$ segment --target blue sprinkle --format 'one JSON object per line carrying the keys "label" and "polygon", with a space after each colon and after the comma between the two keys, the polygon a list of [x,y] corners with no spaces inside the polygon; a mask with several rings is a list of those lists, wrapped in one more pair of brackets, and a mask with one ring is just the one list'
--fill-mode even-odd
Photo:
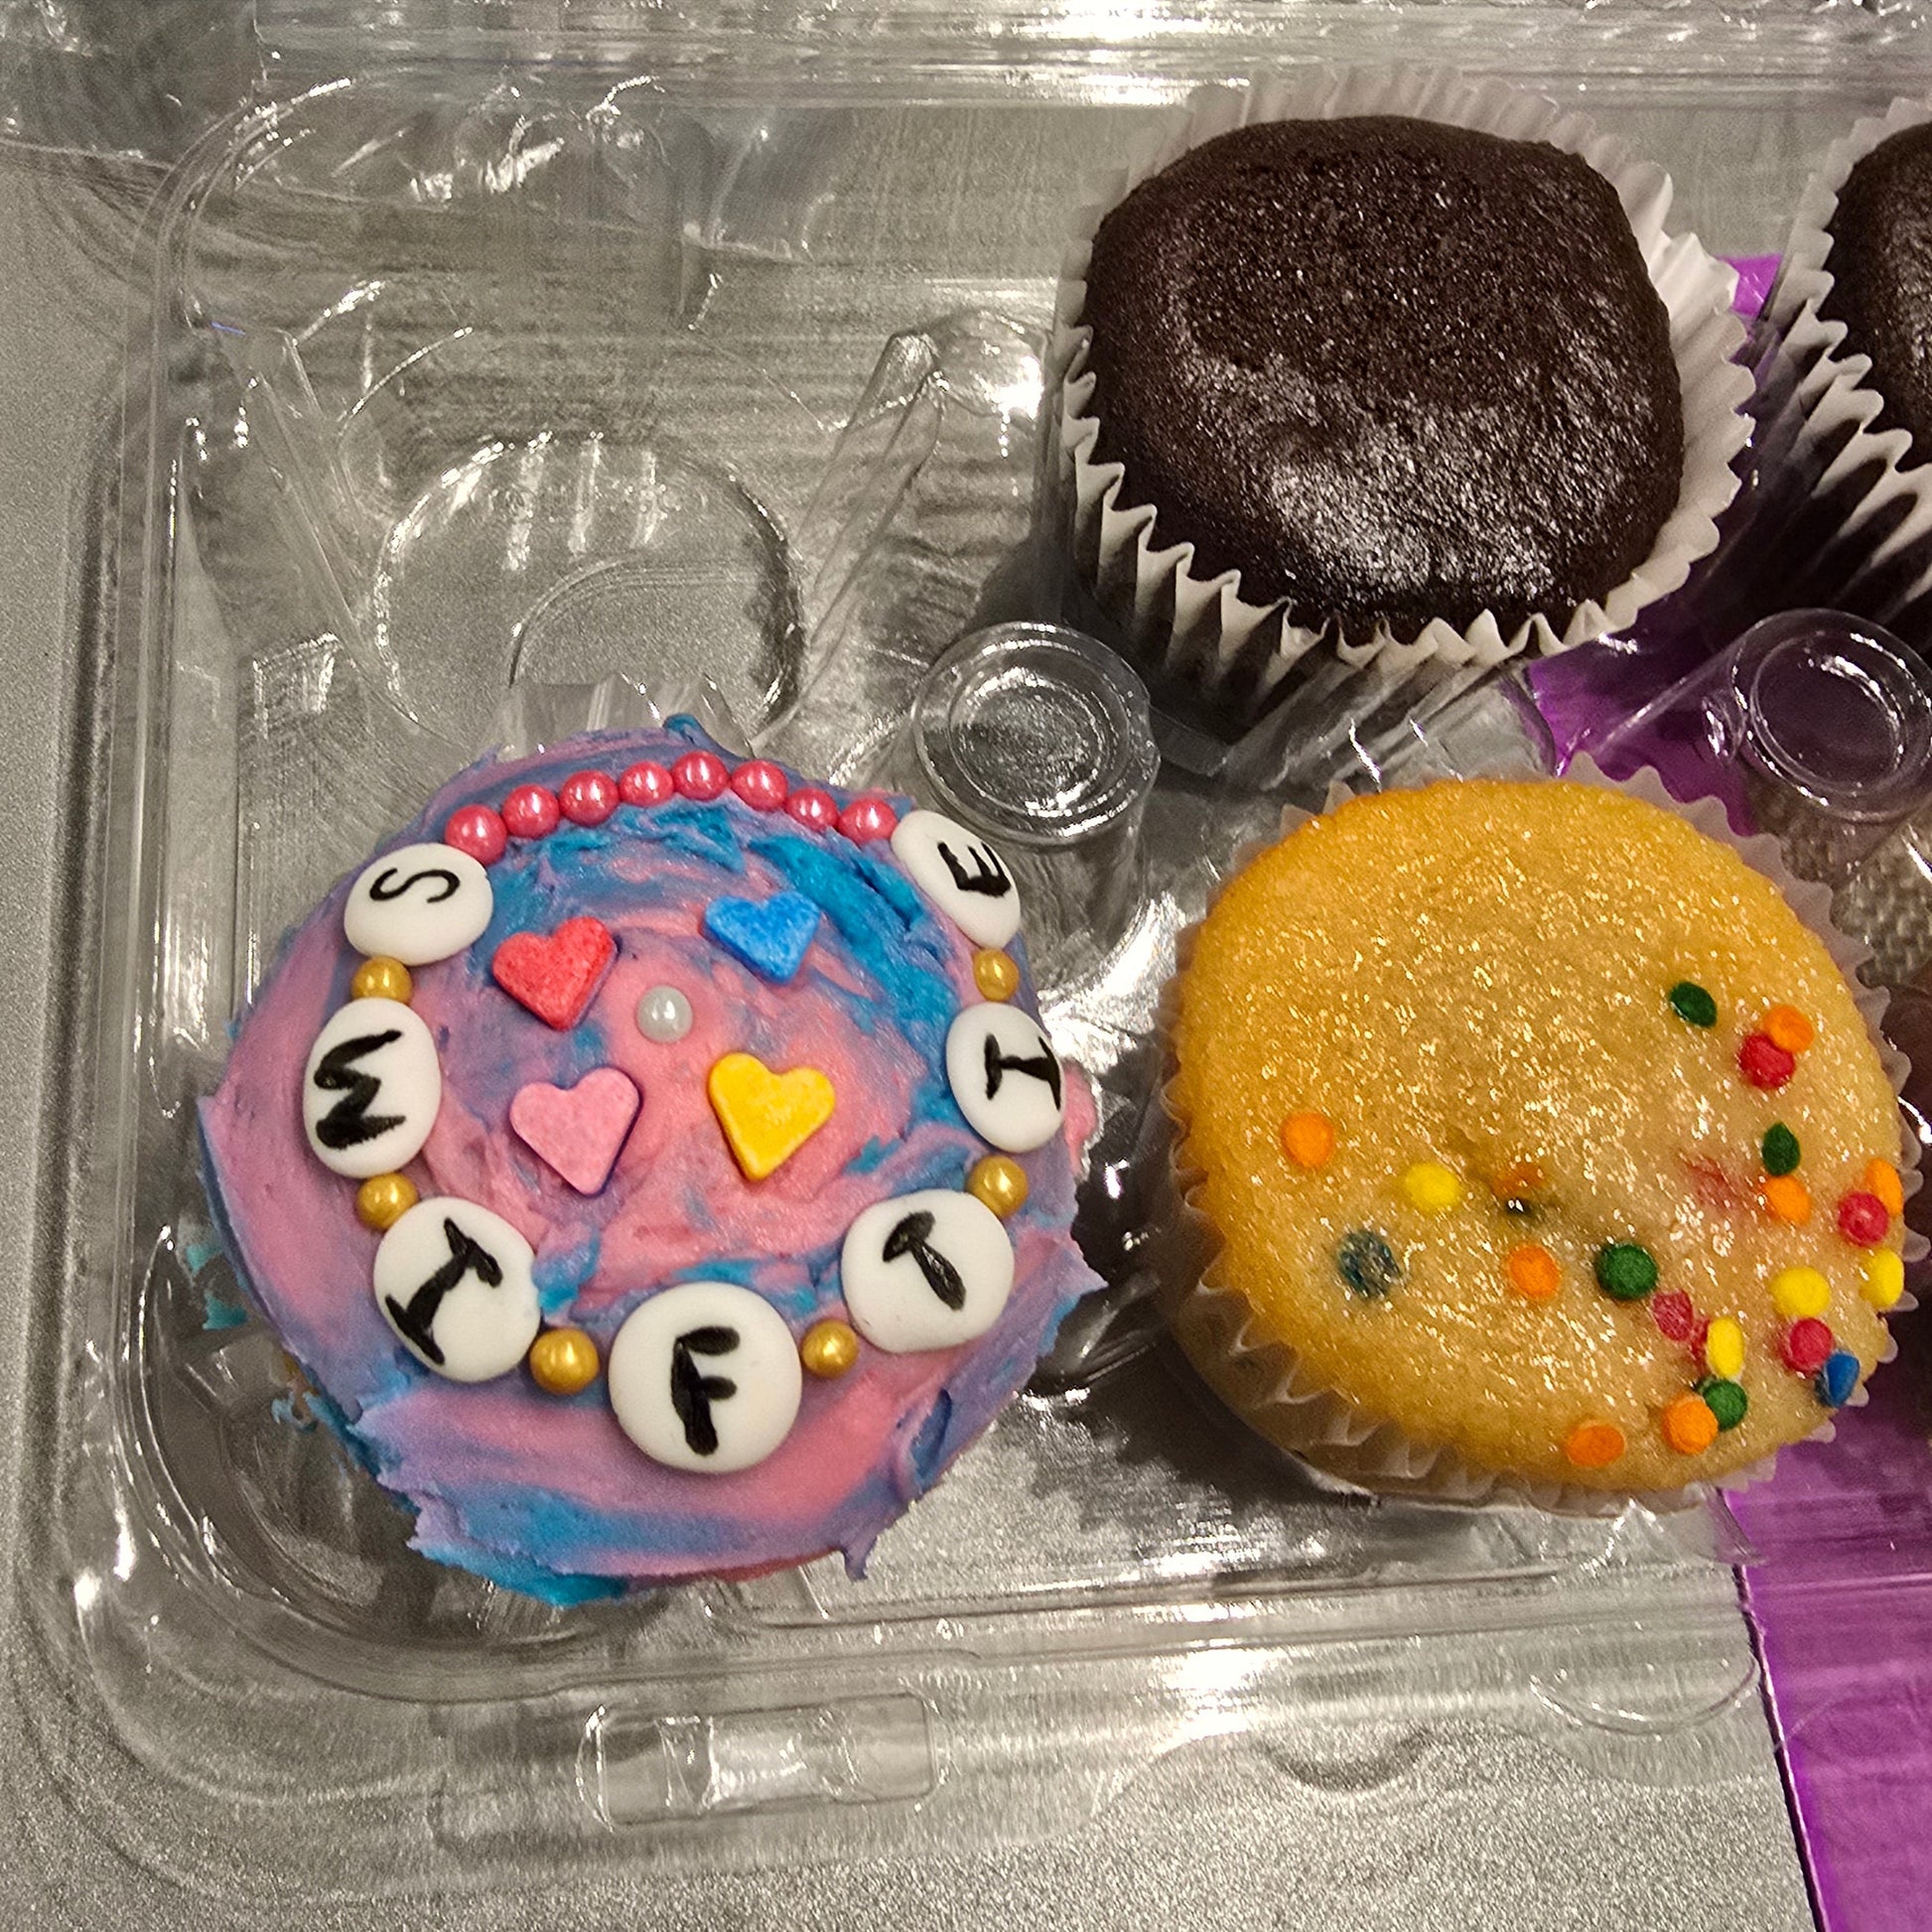
{"label": "blue sprinkle", "polygon": [[1860,1364],[1858,1356],[1846,1350],[1837,1350],[1830,1355],[1814,1379],[1814,1387],[1817,1398],[1826,1408],[1835,1409],[1844,1406],[1858,1387]]}
{"label": "blue sprinkle", "polygon": [[1336,1270],[1350,1291],[1367,1299],[1379,1299],[1402,1280],[1401,1265],[1385,1238],[1372,1229],[1355,1229],[1344,1236],[1336,1251]]}
{"label": "blue sprinkle", "polygon": [[794,978],[820,925],[820,907],[800,893],[785,891],[759,902],[730,897],[711,899],[702,917],[703,929],[712,940],[768,984],[782,985]]}
{"label": "blue sprinkle", "polygon": [[216,1331],[230,1329],[244,1324],[248,1318],[247,1310],[240,1304],[205,1286],[203,1290],[204,1314],[203,1325],[206,1331]]}

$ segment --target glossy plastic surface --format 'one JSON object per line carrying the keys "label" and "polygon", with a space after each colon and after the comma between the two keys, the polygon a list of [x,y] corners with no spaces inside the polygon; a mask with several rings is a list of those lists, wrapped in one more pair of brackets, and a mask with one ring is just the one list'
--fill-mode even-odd
{"label": "glossy plastic surface", "polygon": [[[1284,28],[1241,9],[1122,27],[1015,15],[1003,57],[941,16],[781,75],[785,41],[720,64],[705,33],[610,34],[576,63],[505,70],[473,59],[387,69],[336,41],[333,73],[224,125],[180,166],[155,217],[151,309],[134,349],[106,574],[114,586],[88,668],[101,693],[76,954],[90,964],[68,1077],[91,1131],[61,1188],[38,1365],[62,1393],[27,1449],[29,1591],[47,1658],[138,1759],[207,1800],[215,1845],[269,1829],[313,1891],[361,1896],[516,1881],[557,1860],[748,1865],[1046,1835],[1077,1824],[1160,1756],[1219,1736],[1285,1737],[1305,1711],[1530,1726],[1605,1776],[1723,1776],[1726,1714],[1757,1682],[1728,1566],[1745,1548],[1722,1504],[1596,1520],[1381,1501],[1334,1489],[1257,1445],[1194,1385],[1151,1314],[1163,1224],[1156,1009],[1175,941],[1245,839],[1339,775],[1541,760],[1550,740],[1510,692],[1445,687],[1422,710],[1354,693],[1200,777],[1171,764],[1145,800],[1135,774],[1104,815],[1145,887],[1058,981],[1054,1034],[1097,1077],[1104,1107],[1080,1233],[1111,1288],[1075,1314],[1037,1381],[853,1580],[835,1565],[557,1611],[413,1557],[400,1514],[315,1424],[212,1245],[195,1177],[191,1104],[219,1074],[229,1017],[327,885],[475,754],[702,697],[754,749],[847,782],[892,766],[931,668],[969,630],[1054,615],[1051,567],[1031,541],[1045,326],[1077,182],[1122,157],[1192,80],[1379,41],[1344,8]],[[1727,253],[1772,250],[1813,158],[1912,70],[1912,37],[1882,18],[1682,15],[1667,39],[1636,11],[1536,8],[1403,15],[1406,47],[1526,77],[1587,109],[1677,176],[1679,218]],[[1038,763],[1044,789],[1110,791],[1097,739],[1077,770]],[[1043,944],[1085,933],[1084,890],[1046,914]],[[402,12],[371,45],[423,54],[422,15]],[[315,14],[291,8],[290,49],[323,60]],[[1924,876],[1884,899],[1932,927]]]}

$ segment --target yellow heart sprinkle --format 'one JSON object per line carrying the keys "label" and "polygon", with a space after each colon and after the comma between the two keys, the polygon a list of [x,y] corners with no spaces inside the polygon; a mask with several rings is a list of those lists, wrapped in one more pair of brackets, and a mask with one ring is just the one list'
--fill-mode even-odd
{"label": "yellow heart sprinkle", "polygon": [[763,1179],[784,1163],[829,1119],[835,1108],[835,1091],[829,1077],[809,1065],[774,1074],[753,1054],[738,1052],[725,1055],[712,1066],[706,1083],[709,1099],[739,1166],[750,1180]]}

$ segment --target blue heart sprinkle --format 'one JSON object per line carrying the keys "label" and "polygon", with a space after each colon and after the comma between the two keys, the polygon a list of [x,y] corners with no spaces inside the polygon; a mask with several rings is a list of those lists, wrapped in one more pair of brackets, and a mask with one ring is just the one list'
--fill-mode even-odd
{"label": "blue heart sprinkle", "polygon": [[1815,1392],[1821,1404],[1833,1410],[1845,1405],[1857,1387],[1860,1370],[1858,1355],[1840,1349],[1830,1355],[1815,1377]]}
{"label": "blue heart sprinkle", "polygon": [[703,929],[710,938],[759,977],[774,985],[788,982],[798,971],[817,929],[821,914],[816,903],[795,892],[781,892],[760,903],[733,897],[711,899],[703,915]]}

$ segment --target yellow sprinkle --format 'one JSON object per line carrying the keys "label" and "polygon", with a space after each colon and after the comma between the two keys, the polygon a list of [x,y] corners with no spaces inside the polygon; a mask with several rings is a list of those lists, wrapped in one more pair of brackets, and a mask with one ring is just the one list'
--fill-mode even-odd
{"label": "yellow sprinkle", "polygon": [[546,1394],[568,1398],[588,1387],[601,1371],[600,1351],[594,1338],[584,1331],[570,1326],[543,1330],[534,1340],[527,1354],[527,1364],[533,1380]]}
{"label": "yellow sprinkle", "polygon": [[1863,1174],[1863,1187],[1878,1199],[1890,1215],[1902,1215],[1904,1204],[1902,1185],[1898,1173],[1891,1163],[1880,1159],[1875,1159],[1868,1163]]}
{"label": "yellow sprinkle", "polygon": [[352,977],[350,985],[351,996],[355,998],[386,998],[406,1005],[413,991],[411,974],[403,963],[387,956],[373,956],[365,960]]}
{"label": "yellow sprinkle", "polygon": [[1444,1214],[1456,1206],[1462,1196],[1462,1183],[1455,1173],[1441,1164],[1427,1161],[1414,1164],[1403,1174],[1401,1183],[1403,1191],[1410,1203],[1423,1213]]}
{"label": "yellow sprinkle", "polygon": [[856,1331],[844,1321],[833,1318],[814,1322],[800,1341],[799,1350],[803,1367],[816,1378],[835,1379],[847,1373],[857,1364],[860,1353],[860,1342]]}
{"label": "yellow sprinkle", "polygon": [[988,1155],[977,1162],[967,1176],[966,1190],[1002,1219],[1008,1218],[1025,1205],[1029,1195],[1029,1181],[1024,1169],[1015,1160],[1003,1155]]}
{"label": "yellow sprinkle", "polygon": [[1871,1252],[1864,1260],[1863,1291],[1867,1303],[1879,1310],[1888,1310],[1896,1304],[1902,1295],[1904,1286],[1904,1267],[1900,1255],[1893,1250],[1881,1248]]}
{"label": "yellow sprinkle", "polygon": [[1725,1380],[1735,1380],[1741,1372],[1744,1361],[1744,1337],[1739,1323],[1727,1317],[1719,1317],[1710,1322],[1705,1338],[1704,1351],[1706,1366],[1713,1375]]}
{"label": "yellow sprinkle", "polygon": [[1012,999],[1018,989],[1020,976],[1016,962],[1002,950],[988,948],[975,951],[972,962],[975,984],[983,999],[990,1002],[1004,1002]]}
{"label": "yellow sprinkle", "polygon": [[1823,1273],[1808,1267],[1795,1267],[1781,1271],[1770,1282],[1770,1294],[1777,1312],[1789,1319],[1823,1316],[1830,1304],[1830,1286]]}
{"label": "yellow sprinkle", "polygon": [[365,1226],[375,1230],[386,1230],[417,1202],[418,1190],[406,1175],[390,1173],[367,1177],[358,1187],[355,1203],[357,1216]]}

